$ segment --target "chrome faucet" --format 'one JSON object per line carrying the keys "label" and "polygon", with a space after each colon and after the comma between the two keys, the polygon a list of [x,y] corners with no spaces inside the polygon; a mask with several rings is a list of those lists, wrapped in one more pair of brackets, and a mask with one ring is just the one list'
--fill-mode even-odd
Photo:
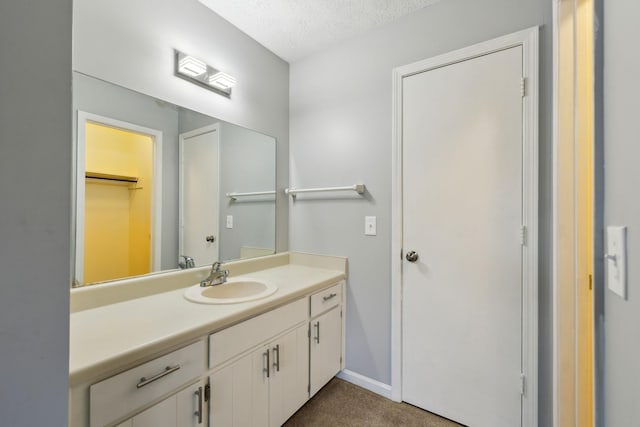
{"label": "chrome faucet", "polygon": [[208,277],[199,283],[201,287],[213,286],[222,284],[226,282],[229,271],[227,270],[220,271],[221,263],[217,261],[213,263],[211,271]]}
{"label": "chrome faucet", "polygon": [[189,256],[185,255],[180,255],[181,258],[184,258],[184,261],[179,261],[178,265],[180,269],[185,269],[194,268],[195,266],[195,262],[193,258]]}

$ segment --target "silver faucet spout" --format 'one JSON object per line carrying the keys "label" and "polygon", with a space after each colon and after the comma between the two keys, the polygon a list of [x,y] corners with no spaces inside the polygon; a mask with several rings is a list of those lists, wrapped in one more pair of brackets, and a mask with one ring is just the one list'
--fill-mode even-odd
{"label": "silver faucet spout", "polygon": [[221,263],[217,261],[213,263],[211,271],[207,278],[200,282],[200,286],[203,287],[214,286],[222,284],[226,282],[229,271],[227,270],[220,271]]}

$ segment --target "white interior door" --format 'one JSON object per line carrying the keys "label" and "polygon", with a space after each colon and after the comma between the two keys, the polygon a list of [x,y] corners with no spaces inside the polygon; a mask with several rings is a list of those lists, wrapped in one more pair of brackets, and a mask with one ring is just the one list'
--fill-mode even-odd
{"label": "white interior door", "polygon": [[197,266],[210,264],[218,260],[219,254],[218,228],[219,224],[219,127],[215,125],[181,135],[180,190],[180,255],[186,255],[193,258]]}
{"label": "white interior door", "polygon": [[523,117],[521,84],[523,73],[523,46],[518,46],[404,77],[402,86],[403,172],[402,233],[404,256],[411,250],[419,256],[415,262],[404,261],[402,267],[402,395],[404,401],[468,425],[482,427],[514,427],[522,424],[522,399],[520,388],[522,365],[522,258],[521,235],[523,203]]}

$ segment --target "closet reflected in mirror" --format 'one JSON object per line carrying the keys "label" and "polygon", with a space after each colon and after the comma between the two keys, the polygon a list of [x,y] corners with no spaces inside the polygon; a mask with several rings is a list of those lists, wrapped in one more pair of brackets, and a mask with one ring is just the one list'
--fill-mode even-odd
{"label": "closet reflected in mirror", "polygon": [[276,142],[274,138],[78,73],[74,73],[75,165],[75,263],[74,286],[101,282],[184,267],[206,265],[218,261],[267,255],[275,252],[275,204]]}

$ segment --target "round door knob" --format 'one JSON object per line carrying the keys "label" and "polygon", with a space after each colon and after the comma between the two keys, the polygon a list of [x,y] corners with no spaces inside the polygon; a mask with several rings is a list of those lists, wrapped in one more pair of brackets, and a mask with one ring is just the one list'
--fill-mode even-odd
{"label": "round door knob", "polygon": [[206,241],[211,243],[215,242],[215,236],[211,235],[210,236],[206,236]]}
{"label": "round door knob", "polygon": [[415,262],[417,261],[419,257],[417,253],[414,251],[409,251],[406,255],[406,260],[410,262]]}

